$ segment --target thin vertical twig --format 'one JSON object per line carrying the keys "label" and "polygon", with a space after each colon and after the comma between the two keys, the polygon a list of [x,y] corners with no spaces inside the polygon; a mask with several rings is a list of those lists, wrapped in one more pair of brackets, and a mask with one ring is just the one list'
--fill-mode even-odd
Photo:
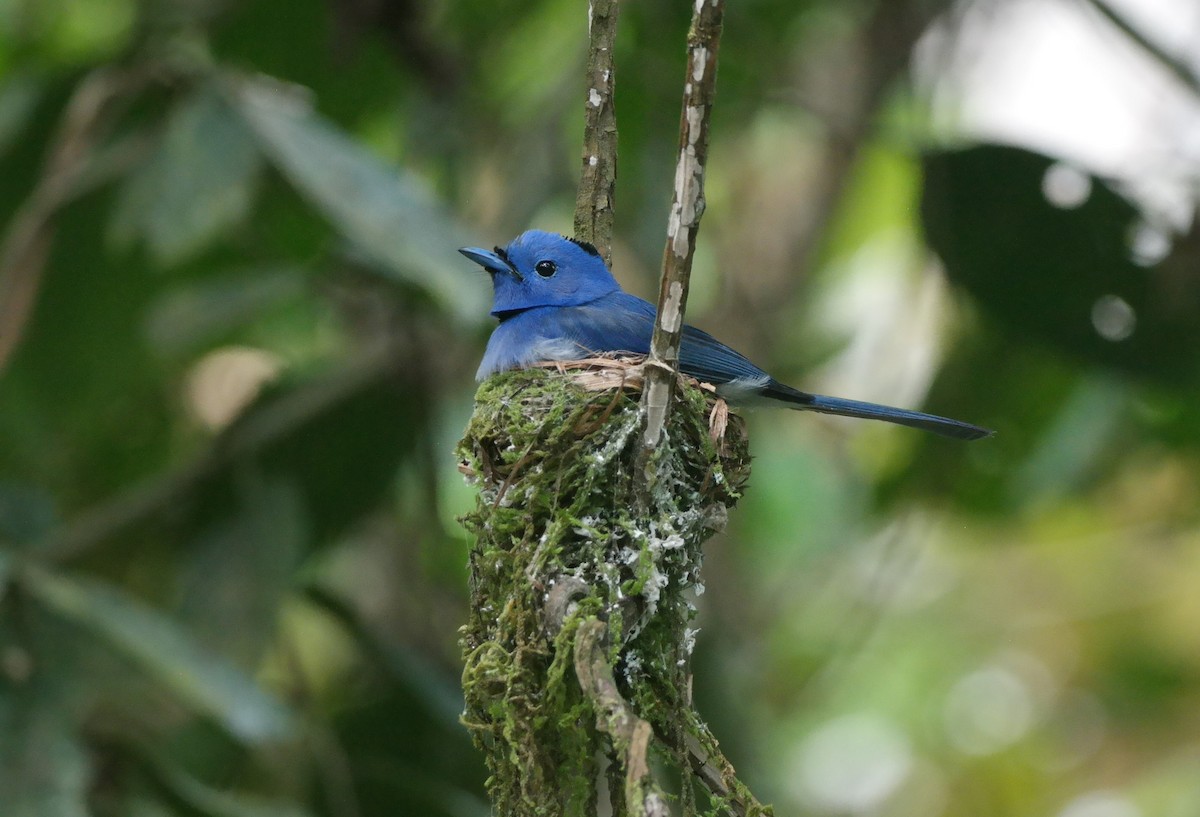
{"label": "thin vertical twig", "polygon": [[613,94],[615,79],[613,54],[618,13],[618,0],[589,0],[589,50],[586,76],[585,125],[580,177],[574,219],[575,238],[594,244],[611,268],[611,250],[613,230],[613,214],[617,161],[617,130]]}
{"label": "thin vertical twig", "polygon": [[1084,0],[1090,6],[1150,56],[1157,61],[1180,81],[1194,94],[1200,94],[1200,76],[1184,60],[1170,54],[1166,50],[1149,38],[1106,0]]}
{"label": "thin vertical twig", "polygon": [[646,370],[646,383],[641,402],[647,415],[643,440],[644,450],[650,450],[657,446],[667,418],[678,361],[695,241],[705,205],[703,182],[708,149],[709,119],[714,98],[718,55],[725,0],[695,0],[694,14],[688,37],[688,57],[681,116],[679,148],[654,330]]}
{"label": "thin vertical twig", "polygon": [[45,168],[33,191],[19,209],[7,228],[0,249],[0,373],[4,369],[19,345],[35,307],[43,273],[49,256],[59,211],[79,193],[78,185],[88,168],[96,142],[110,121],[114,101],[134,93],[146,81],[143,72],[101,67],[86,75],[79,83],[64,109],[58,131],[47,158]]}

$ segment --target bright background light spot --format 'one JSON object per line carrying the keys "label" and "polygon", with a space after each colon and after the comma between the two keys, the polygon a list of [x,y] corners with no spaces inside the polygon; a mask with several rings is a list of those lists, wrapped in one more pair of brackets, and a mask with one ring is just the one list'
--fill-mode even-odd
{"label": "bright background light spot", "polygon": [[1132,802],[1118,793],[1106,791],[1094,791],[1083,795],[1072,801],[1059,813],[1058,817],[1142,817],[1142,811]]}
{"label": "bright background light spot", "polygon": [[283,365],[277,355],[265,350],[248,347],[228,347],[216,350],[203,357],[192,369],[187,381],[185,391],[188,407],[203,424],[213,430],[218,430],[226,426],[252,402],[264,386],[277,377]]}
{"label": "bright background light spot", "polygon": [[1130,237],[1130,251],[1132,260],[1139,265],[1148,267],[1158,264],[1168,256],[1172,247],[1171,236],[1162,230],[1143,222],[1134,228]]}
{"label": "bright background light spot", "polygon": [[[935,128],[955,140],[966,138],[1018,145],[1062,159],[1115,182],[1122,192],[1155,211],[1177,229],[1187,228],[1194,208],[1193,170],[1200,153],[1200,103],[1191,90],[1087,3],[1076,0],[1007,0],[1002,3],[982,3],[927,35],[915,58],[916,74],[931,92]],[[1200,4],[1190,0],[1109,0],[1111,7],[1174,57],[1198,67],[1195,37],[1200,28]]]}
{"label": "bright background light spot", "polygon": [[1136,312],[1127,302],[1115,295],[1105,295],[1098,299],[1093,306],[1091,317],[1094,328],[1100,336],[1107,340],[1115,342],[1125,340],[1132,335],[1136,327]]}
{"label": "bright background light spot", "polygon": [[1027,733],[1034,721],[1034,701],[1030,689],[1022,678],[1008,668],[988,667],[964,676],[951,690],[945,703],[944,714],[945,729],[951,742],[964,753],[972,755],[985,755],[997,752],[1013,744]]}
{"label": "bright background light spot", "polygon": [[1076,168],[1064,163],[1055,163],[1048,168],[1044,175],[1042,185],[1043,194],[1050,203],[1062,209],[1073,209],[1085,204],[1091,193],[1092,185],[1090,176]]}
{"label": "bright background light spot", "polygon": [[871,810],[883,802],[905,781],[913,766],[913,757],[908,738],[890,721],[874,714],[856,713],[832,720],[816,730],[800,745],[793,765],[798,771],[795,781],[797,796],[824,810],[838,812],[861,813]]}

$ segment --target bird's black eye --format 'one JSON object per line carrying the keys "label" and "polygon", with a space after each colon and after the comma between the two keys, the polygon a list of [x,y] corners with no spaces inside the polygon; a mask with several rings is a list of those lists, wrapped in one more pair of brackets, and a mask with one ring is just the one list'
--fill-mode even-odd
{"label": "bird's black eye", "polygon": [[557,266],[555,262],[551,260],[541,260],[535,266],[535,270],[541,277],[548,278],[552,277],[557,272]]}

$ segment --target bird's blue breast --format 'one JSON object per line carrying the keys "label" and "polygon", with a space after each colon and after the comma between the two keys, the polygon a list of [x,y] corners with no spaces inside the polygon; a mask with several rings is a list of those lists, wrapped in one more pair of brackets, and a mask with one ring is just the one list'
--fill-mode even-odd
{"label": "bird's blue breast", "polygon": [[[525,367],[543,361],[582,359],[599,353],[625,351],[636,354],[644,354],[648,352],[652,317],[637,303],[641,300],[621,293],[614,293],[584,305],[557,307],[538,307],[517,312],[503,320],[493,332],[477,374],[477,379],[482,379],[496,372]],[[653,308],[641,301],[652,315]]]}

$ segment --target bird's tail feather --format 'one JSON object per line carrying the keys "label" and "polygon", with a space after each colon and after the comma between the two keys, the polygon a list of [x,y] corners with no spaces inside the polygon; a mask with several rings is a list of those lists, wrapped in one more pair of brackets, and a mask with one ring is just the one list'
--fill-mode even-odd
{"label": "bird's tail feather", "polygon": [[924,430],[948,437],[963,440],[973,440],[991,436],[994,432],[988,429],[960,421],[931,414],[865,402],[805,393],[774,381],[765,388],[765,395],[792,404],[794,408],[841,416],[879,420]]}

